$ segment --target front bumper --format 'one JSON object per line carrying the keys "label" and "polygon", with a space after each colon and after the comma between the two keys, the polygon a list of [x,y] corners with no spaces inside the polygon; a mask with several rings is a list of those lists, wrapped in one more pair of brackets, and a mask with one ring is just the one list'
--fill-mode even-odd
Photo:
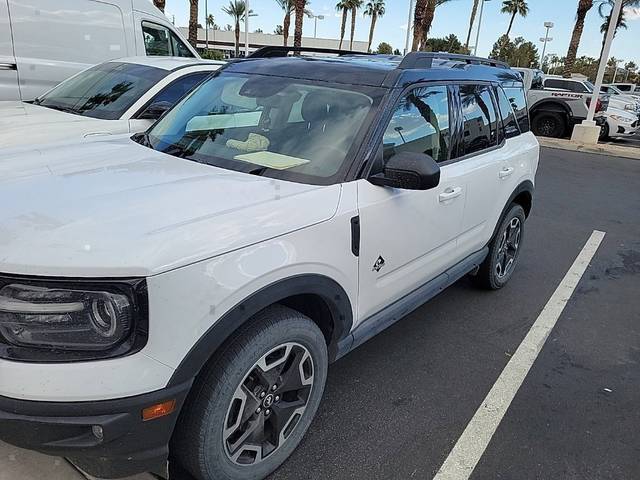
{"label": "front bumper", "polygon": [[[191,385],[190,381],[181,385],[147,394],[115,400],[71,403],[30,401],[0,397],[0,439],[13,445],[47,454],[66,457],[86,473],[101,478],[120,478],[143,472],[150,472],[167,477],[168,445],[180,411]],[[147,421],[142,420],[142,409],[172,399],[176,399],[176,408],[170,415]],[[102,428],[102,439],[94,434],[94,425]]]}

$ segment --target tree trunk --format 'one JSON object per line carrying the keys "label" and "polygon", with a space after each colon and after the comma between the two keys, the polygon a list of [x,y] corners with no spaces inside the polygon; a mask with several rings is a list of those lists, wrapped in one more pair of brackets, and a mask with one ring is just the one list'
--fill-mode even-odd
{"label": "tree trunk", "polygon": [[295,0],[295,19],[294,42],[294,47],[302,47],[302,33],[304,14],[304,9],[306,0]]}
{"label": "tree trunk", "polygon": [[356,24],[357,10],[354,6],[351,10],[351,16],[352,16],[351,20],[350,41],[350,50],[353,50],[353,43]]}
{"label": "tree trunk", "polygon": [[436,0],[429,0],[426,8],[423,26],[423,32],[422,41],[420,46],[420,50],[426,50],[427,46],[427,40],[430,30],[435,14],[436,4]]}
{"label": "tree trunk", "polygon": [[469,23],[468,33],[465,44],[465,48],[468,49],[473,26],[475,19],[479,2],[479,0],[474,0],[473,4],[470,18]]}
{"label": "tree trunk", "polygon": [[510,32],[512,28],[513,23],[515,19],[517,12],[513,12],[508,28],[508,29],[505,35],[508,37]]}
{"label": "tree trunk", "polygon": [[287,11],[284,18],[283,23],[283,31],[284,41],[283,45],[286,46],[288,45],[288,39],[290,27],[291,19],[291,12]]}
{"label": "tree trunk", "polygon": [[576,16],[576,20],[563,68],[563,77],[568,78],[571,76],[572,70],[575,63],[576,56],[584,26],[585,17],[593,5],[593,0],[579,0]]}
{"label": "tree trunk", "polygon": [[164,13],[165,9],[165,0],[153,0],[154,5],[160,10]]}
{"label": "tree trunk", "polygon": [[190,14],[188,32],[188,40],[191,45],[195,48],[197,48],[198,21],[198,0],[190,0]]}
{"label": "tree trunk", "polygon": [[417,51],[422,43],[423,38],[424,34],[422,27],[424,24],[424,17],[425,17],[428,0],[417,0],[415,5],[414,18],[413,35],[413,39],[411,51]]}
{"label": "tree trunk", "polygon": [[235,35],[235,58],[239,58],[240,48],[240,18],[236,16],[235,23],[235,31],[234,29]]}
{"label": "tree trunk", "polygon": [[370,32],[369,33],[368,47],[367,51],[370,52],[371,50],[371,44],[372,44],[375,27],[377,20],[377,14],[374,12],[371,18]]}
{"label": "tree trunk", "polygon": [[346,28],[347,14],[347,10],[343,8],[342,12],[341,25],[340,37],[339,48],[340,51],[342,48],[343,42],[345,34]]}

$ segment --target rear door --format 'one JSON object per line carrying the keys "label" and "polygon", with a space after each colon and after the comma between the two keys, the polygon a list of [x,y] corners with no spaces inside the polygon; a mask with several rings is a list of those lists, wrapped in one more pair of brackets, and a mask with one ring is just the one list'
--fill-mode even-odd
{"label": "rear door", "polygon": [[10,20],[7,0],[0,0],[0,101],[7,100],[20,100],[17,66],[15,58]]}

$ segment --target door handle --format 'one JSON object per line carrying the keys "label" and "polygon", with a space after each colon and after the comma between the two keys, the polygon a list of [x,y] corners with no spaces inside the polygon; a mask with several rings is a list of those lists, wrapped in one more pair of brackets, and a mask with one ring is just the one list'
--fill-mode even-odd
{"label": "door handle", "polygon": [[504,167],[499,173],[499,178],[502,179],[506,178],[513,174],[515,170],[513,167]]}
{"label": "door handle", "polygon": [[17,65],[13,63],[0,63],[0,70],[17,70]]}
{"label": "door handle", "polygon": [[453,199],[460,196],[462,193],[462,188],[460,187],[448,187],[444,192],[440,193],[438,198],[439,202],[443,203]]}

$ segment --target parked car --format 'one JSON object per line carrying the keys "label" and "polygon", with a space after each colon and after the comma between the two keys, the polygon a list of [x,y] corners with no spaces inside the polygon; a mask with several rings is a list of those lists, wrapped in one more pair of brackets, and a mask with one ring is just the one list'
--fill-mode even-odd
{"label": "parked car", "polygon": [[531,131],[521,76],[501,62],[459,55],[413,52],[403,58],[384,56],[285,56],[295,48],[267,47],[246,60],[230,63],[198,86],[143,134],[18,153],[0,163],[0,392],[0,439],[16,445],[69,458],[83,470],[97,477],[118,477],[146,470],[166,476],[167,454],[199,480],[264,479],[294,451],[311,423],[323,394],[328,366],[468,273],[480,286],[499,290],[511,279],[519,257],[532,200],[540,146]]}
{"label": "parked car", "polygon": [[605,112],[606,120],[606,124],[601,127],[600,139],[605,140],[609,138],[618,138],[634,136],[638,131],[640,123],[640,115],[627,110],[617,109],[609,106]]}
{"label": "parked car", "polygon": [[601,87],[601,92],[610,96],[610,104],[614,107],[634,112],[640,114],[640,95],[636,95],[623,92],[613,85],[603,84]]}
{"label": "parked car", "polygon": [[640,97],[640,88],[639,86],[632,83],[612,83],[609,85],[615,86],[617,89],[626,94],[632,94]]}
{"label": "parked car", "polygon": [[[586,119],[593,90],[593,86],[585,79],[580,79],[545,76],[540,69],[516,68],[521,74],[525,84],[530,111],[532,131],[537,135],[557,138],[570,135],[574,126]],[[596,115],[594,119],[601,127],[607,122],[603,113],[609,102],[609,95],[600,95],[596,107]]]}
{"label": "parked car", "polygon": [[179,32],[149,0],[27,0],[0,0],[0,100],[31,100],[78,72],[98,63],[122,57],[137,56],[165,56],[198,57],[197,53],[184,39]]}
{"label": "parked car", "polygon": [[219,68],[224,62],[205,61],[193,58],[161,57],[136,57],[107,62],[88,69],[63,82],[53,89],[31,102],[0,102],[0,148],[36,145],[60,141],[77,141],[100,136],[143,131],[195,86]]}

